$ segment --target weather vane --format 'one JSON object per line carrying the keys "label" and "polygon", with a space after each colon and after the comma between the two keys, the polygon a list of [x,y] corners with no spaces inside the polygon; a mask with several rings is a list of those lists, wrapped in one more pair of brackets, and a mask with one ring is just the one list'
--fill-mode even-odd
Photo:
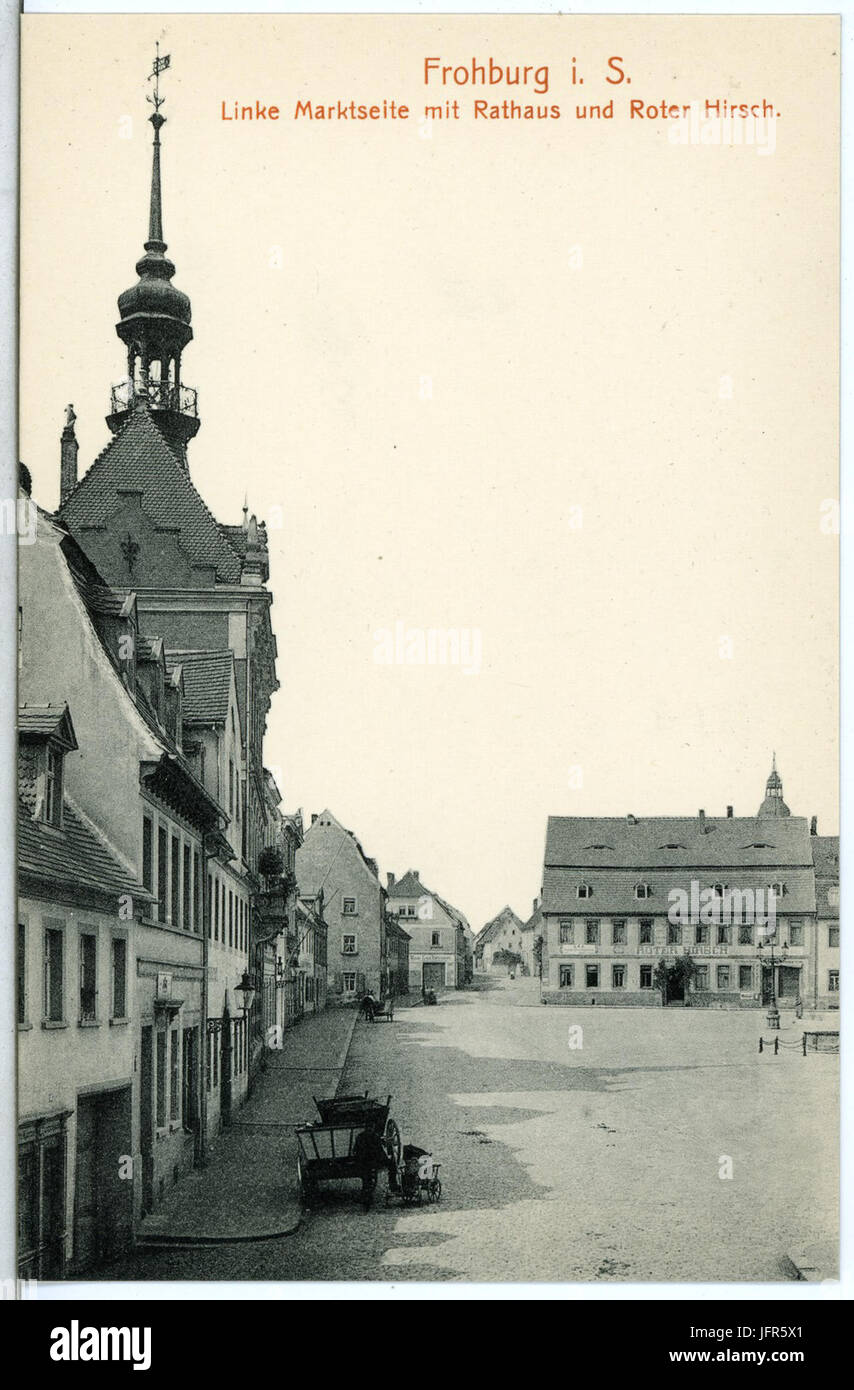
{"label": "weather vane", "polygon": [[154,93],[147,95],[147,99],[154,107],[156,113],[166,99],[159,94],[159,74],[170,66],[170,55],[159,56],[159,42],[156,42],[156,54],[153,69],[147,80],[154,81]]}

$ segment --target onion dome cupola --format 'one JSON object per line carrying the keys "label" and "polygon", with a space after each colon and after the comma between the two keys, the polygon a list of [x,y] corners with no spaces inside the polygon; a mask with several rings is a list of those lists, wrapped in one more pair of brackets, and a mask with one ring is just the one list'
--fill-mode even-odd
{"label": "onion dome cupola", "polygon": [[782,780],[776,768],[776,757],[775,753],[772,757],[772,769],[766,784],[766,794],[757,814],[760,817],[788,817],[791,813],[783,798],[783,787]]}
{"label": "onion dome cupola", "polygon": [[159,111],[165,99],[159,93],[159,74],[171,65],[168,54],[160,58],[159,49],[149,80],[154,79],[154,92],[147,98],[155,108],[149,119],[154,131],[148,238],[144,244],[144,254],[135,266],[139,281],[119,296],[117,334],[127,348],[127,379],[112,389],[111,412],[106,421],[114,433],[118,432],[135,406],[147,407],[165,437],[179,448],[185,462],[186,444],[199,430],[196,392],[181,381],[181,352],[193,338],[190,298],[171,283],[176,268],[166,255],[167,245],[163,239],[160,132],[167,119]]}

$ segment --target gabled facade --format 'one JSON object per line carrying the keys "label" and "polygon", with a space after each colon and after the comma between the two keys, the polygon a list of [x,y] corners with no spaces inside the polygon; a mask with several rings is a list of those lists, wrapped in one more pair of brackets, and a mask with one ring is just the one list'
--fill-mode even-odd
{"label": "gabled facade", "polygon": [[300,897],[315,897],[322,892],[325,918],[328,928],[329,1002],[348,1003],[357,1001],[370,989],[378,998],[386,992],[388,984],[388,956],[386,925],[386,894],[379,881],[376,861],[368,857],[354,834],[327,809],[314,816],[295,857]]}
{"label": "gabled facade", "polygon": [[409,987],[418,991],[463,987],[471,978],[470,927],[464,916],[448,902],[421,883],[418,871],[409,869],[399,880],[388,874],[388,911],[409,934]]}
{"label": "gabled facade", "polygon": [[[482,928],[475,939],[474,953],[477,970],[485,973],[510,974],[521,973],[525,958],[524,924],[508,904]],[[506,958],[495,961],[495,956],[503,952],[508,953]]]}

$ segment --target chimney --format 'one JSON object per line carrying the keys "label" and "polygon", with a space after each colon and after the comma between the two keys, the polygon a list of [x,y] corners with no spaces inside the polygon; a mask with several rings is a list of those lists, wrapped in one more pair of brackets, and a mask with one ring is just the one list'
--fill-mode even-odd
{"label": "chimney", "polygon": [[387,875],[387,882],[388,890],[390,893],[393,889],[395,884],[395,877],[394,873],[388,872]]}
{"label": "chimney", "polygon": [[728,804],[726,813],[728,818],[733,818],[733,806]]}
{"label": "chimney", "polygon": [[311,813],[311,825],[313,826],[316,822],[318,818],[318,813]]}
{"label": "chimney", "polygon": [[813,815],[810,822],[810,836],[817,836],[817,816]]}
{"label": "chimney", "polygon": [[698,812],[698,816],[700,824],[701,833],[706,833],[706,818],[705,811],[702,807]]}
{"label": "chimney", "polygon": [[77,484],[77,466],[78,444],[74,428],[76,416],[72,405],[68,405],[66,416],[66,422],[61,435],[60,503],[64,503]]}

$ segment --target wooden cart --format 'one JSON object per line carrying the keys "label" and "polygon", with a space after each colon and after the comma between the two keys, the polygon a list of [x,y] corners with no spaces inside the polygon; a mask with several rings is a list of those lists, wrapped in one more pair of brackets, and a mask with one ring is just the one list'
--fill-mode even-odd
{"label": "wooden cart", "polygon": [[321,1120],[295,1127],[298,1142],[297,1175],[302,1198],[307,1204],[316,1193],[320,1182],[363,1178],[364,1170],[354,1154],[356,1139],[366,1130],[373,1130],[380,1138],[386,1154],[396,1167],[400,1162],[402,1147],[398,1126],[390,1116],[391,1095],[384,1104],[366,1093],[359,1096],[345,1096],[328,1099],[314,1098]]}

